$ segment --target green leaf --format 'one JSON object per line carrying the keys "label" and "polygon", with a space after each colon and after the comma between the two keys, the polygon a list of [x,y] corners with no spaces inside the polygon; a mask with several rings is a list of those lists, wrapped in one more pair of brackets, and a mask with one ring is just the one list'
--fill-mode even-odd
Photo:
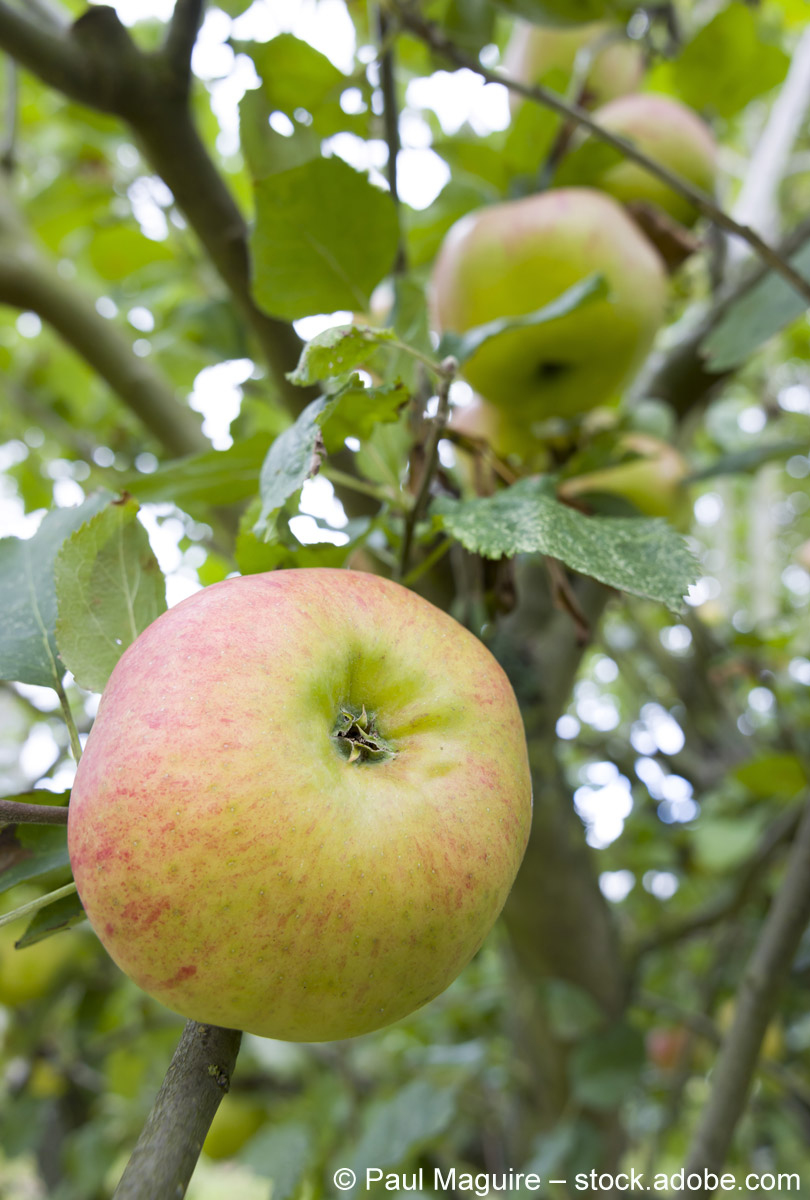
{"label": "green leaf", "polygon": [[136,637],[166,609],[165,582],[143,526],[137,521],[138,505],[130,496],[121,501],[115,501],[75,532],[62,546],[56,558],[54,575],[57,595],[58,614],[56,636],[60,657],[81,687],[101,693],[119,658]]}
{"label": "green leaf", "polygon": [[[718,373],[731,370],[748,360],[752,353],[771,337],[802,316],[808,304],[782,277],[771,272],[732,305],[701,344],[701,350],[706,359],[709,371]],[[807,243],[791,257],[790,262],[803,278],[810,281],[810,243]]]}
{"label": "green leaf", "polygon": [[802,762],[796,755],[787,753],[772,753],[758,756],[736,768],[732,774],[749,792],[764,799],[775,797],[793,798],[807,786],[808,780],[807,773]]}
{"label": "green leaf", "polygon": [[168,243],[155,241],[146,237],[137,230],[126,226],[115,226],[102,229],[94,235],[90,245],[90,258],[94,268],[101,278],[110,282],[116,282],[126,278],[143,267],[152,263],[173,261],[174,255]]}
{"label": "green leaf", "polygon": [[441,359],[448,355],[455,357],[460,364],[466,361],[487,341],[513,329],[544,324],[566,316],[594,300],[607,298],[609,291],[608,286],[602,275],[594,274],[577,283],[540,309],[528,314],[499,318],[482,325],[473,327],[461,334],[449,332],[442,336],[436,355]]}
{"label": "green leaf", "polygon": [[767,818],[755,813],[743,816],[725,817],[702,817],[691,832],[696,860],[699,866],[712,873],[731,871],[737,868],[753,854],[760,839]]}
{"label": "green leaf", "polygon": [[313,385],[324,379],[347,374],[356,367],[364,364],[373,348],[383,343],[392,341],[395,336],[391,329],[380,329],[359,325],[343,325],[331,328],[314,338],[304,346],[298,364],[293,372],[288,373],[287,378],[294,384],[304,387]]}
{"label": "green leaf", "polygon": [[251,1168],[257,1174],[272,1180],[272,1200],[287,1200],[294,1195],[307,1170],[317,1165],[317,1150],[312,1133],[306,1125],[290,1122],[262,1129],[252,1137],[239,1154],[239,1162]]}
{"label": "green leaf", "polygon": [[38,911],[15,946],[19,949],[35,944],[57,933],[71,928],[85,919],[85,913],[78,895],[74,891],[72,895],[62,897]]}
{"label": "green leaf", "polygon": [[623,1102],[638,1079],[645,1062],[644,1042],[640,1033],[628,1026],[620,1024],[581,1043],[573,1050],[569,1064],[573,1099],[590,1107],[605,1111],[614,1108]]}
{"label": "green leaf", "polygon": [[605,1016],[591,995],[582,988],[560,979],[549,979],[545,989],[550,1026],[556,1038],[563,1040],[575,1040],[592,1033],[605,1024]]}
{"label": "green leaf", "polygon": [[527,478],[491,497],[459,501],[443,498],[434,502],[432,509],[440,526],[470,551],[490,558],[511,557],[519,553],[540,553],[554,557],[576,571],[591,576],[612,587],[661,602],[674,611],[680,611],[684,595],[697,576],[698,567],[681,536],[662,519],[587,516],[557,501],[551,480],[541,477]]}
{"label": "green leaf", "polygon": [[364,1178],[366,1167],[393,1168],[403,1163],[428,1143],[438,1139],[450,1123],[456,1113],[458,1085],[437,1086],[430,1079],[418,1079],[407,1085],[389,1099],[373,1104],[368,1111],[364,1130],[354,1153],[352,1167],[359,1179]]}
{"label": "green leaf", "polygon": [[751,100],[771,90],[784,79],[790,60],[780,48],[763,37],[762,23],[754,9],[744,4],[733,3],[728,5],[703,27],[675,58],[654,73],[649,85],[654,91],[664,87],[675,92],[687,104],[699,111],[713,111],[724,117],[731,117],[747,106]]}
{"label": "green leaf", "polygon": [[8,825],[0,829],[0,894],[22,882],[31,880],[69,866],[66,826],[40,826],[31,824]]}
{"label": "green leaf", "polygon": [[268,124],[273,108],[262,89],[246,91],[239,105],[240,144],[251,176],[255,180],[299,166],[319,156],[322,139],[314,129],[306,126],[297,126],[293,135],[288,138],[276,131]]}
{"label": "green leaf", "polygon": [[254,266],[254,294],[259,305],[275,316],[291,321],[315,313],[366,308],[372,290],[390,269],[396,252],[398,235],[396,212],[390,195],[373,186],[368,179],[338,158],[320,159],[260,180],[256,187],[256,221],[251,238],[251,253]]}
{"label": "green leaf", "polygon": [[257,433],[251,437],[237,442],[226,450],[218,451],[214,450],[170,462],[150,475],[133,475],[123,478],[122,485],[144,502],[171,502],[182,508],[189,504],[226,505],[237,503],[255,494],[260,470],[273,439],[269,433]]}
{"label": "green leaf", "polygon": [[268,41],[245,47],[250,53],[262,82],[262,90],[271,111],[279,110],[292,117],[297,110],[303,109],[314,115],[329,98],[339,99],[340,91],[349,86],[349,80],[328,58],[306,42],[289,33],[283,33]]}
{"label": "green leaf", "polygon": [[30,539],[8,538],[0,541],[0,609],[4,617],[0,634],[0,678],[31,684],[54,687],[61,679],[65,671],[57,659],[57,648],[54,633],[57,614],[57,603],[53,576],[55,559],[62,542],[109,502],[109,492],[93,496],[77,507],[51,510],[44,519],[37,533]]}
{"label": "green leaf", "polygon": [[253,531],[256,537],[271,541],[275,515],[289,497],[299,490],[305,481],[317,472],[323,455],[323,441],[320,428],[320,418],[326,404],[326,398],[319,397],[308,405],[293,425],[282,433],[272,444],[262,465],[259,482],[261,509]]}
{"label": "green leaf", "polygon": [[410,398],[410,394],[402,383],[385,384],[374,387],[364,387],[355,376],[350,383],[333,397],[328,407],[324,411],[321,424],[325,445],[328,452],[333,453],[342,447],[347,437],[354,437],[361,441],[366,441],[378,425],[396,422],[403,407]]}

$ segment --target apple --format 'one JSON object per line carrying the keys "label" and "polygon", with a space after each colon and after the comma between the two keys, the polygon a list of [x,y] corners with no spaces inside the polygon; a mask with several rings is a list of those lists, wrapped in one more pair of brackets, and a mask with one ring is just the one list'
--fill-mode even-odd
{"label": "apple", "polygon": [[[709,127],[693,110],[671,97],[648,93],[639,93],[616,98],[595,111],[594,118],[602,127],[631,141],[646,155],[677,173],[690,183],[711,195],[714,190],[717,171],[717,144]],[[675,220],[685,225],[693,224],[699,213],[689,201],[642,167],[628,158],[601,169],[583,182],[599,188],[626,204],[644,203],[663,210]]]}
{"label": "apple", "polygon": [[628,17],[636,6],[636,0],[496,0],[498,6],[512,14],[521,16],[539,25],[560,25],[565,26],[593,22],[609,16],[621,16]]}
{"label": "apple", "polygon": [[315,567],[233,578],[209,586],[159,617],[127,649],[111,675],[77,773],[69,811],[68,844],[77,887],[92,926],[118,966],[163,1004],[192,1019],[296,1042],[352,1037],[391,1023],[438,996],[477,952],[503,905],[524,852],[531,818],[531,787],[523,725],[511,685],[487,648],[453,619],[408,589],[376,575]]}
{"label": "apple", "polygon": [[[640,84],[644,70],[643,54],[638,44],[619,36],[610,37],[611,27],[608,23],[597,23],[565,29],[552,29],[534,25],[525,21],[516,21],[504,55],[504,74],[527,84],[543,84],[551,75],[569,81],[579,54],[592,54],[592,59],[587,70],[581,102],[588,107],[596,106],[635,90]],[[513,114],[524,100],[518,93],[510,90],[510,107]]]}
{"label": "apple", "polygon": [[529,433],[531,425],[555,417],[567,419],[619,397],[621,387],[647,353],[665,314],[668,284],[663,260],[616,201],[598,191],[584,188],[562,188],[490,206],[466,215],[451,228],[441,247],[433,273],[431,299],[434,324],[442,331],[462,332],[495,319],[537,311],[589,274],[602,273],[609,287],[609,298],[590,302],[566,316],[547,323],[504,332],[483,344],[461,367],[464,377],[487,401],[508,414],[510,424]]}
{"label": "apple", "polygon": [[558,496],[569,503],[592,496],[618,497],[629,502],[640,512],[650,516],[676,517],[683,506],[684,496],[683,483],[689,472],[688,464],[675,447],[649,434],[638,432],[623,433],[618,439],[611,462],[601,468],[566,478],[558,486]]}
{"label": "apple", "polygon": [[[0,1004],[16,1007],[28,1004],[51,993],[76,953],[76,938],[65,931],[55,934],[32,945],[17,949],[15,944],[22,936],[31,917],[0,927]],[[3,896],[0,911],[5,913],[39,898],[43,894],[42,889],[32,885],[25,885],[14,889]]]}
{"label": "apple", "polygon": [[210,1159],[223,1159],[232,1158],[257,1131],[266,1120],[266,1113],[262,1106],[244,1096],[230,1092],[224,1096],[214,1117],[202,1147],[203,1153]]}
{"label": "apple", "polygon": [[690,1033],[684,1026],[666,1027],[660,1026],[649,1030],[645,1038],[646,1055],[650,1062],[664,1072],[671,1072],[682,1065],[690,1044]]}

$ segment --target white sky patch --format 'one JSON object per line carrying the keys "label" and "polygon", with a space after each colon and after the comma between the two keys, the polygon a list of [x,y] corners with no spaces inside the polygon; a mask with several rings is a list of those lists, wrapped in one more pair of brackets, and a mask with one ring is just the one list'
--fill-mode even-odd
{"label": "white sky patch", "polygon": [[299,508],[301,513],[324,520],[330,525],[338,529],[345,527],[349,522],[342,504],[335,495],[334,488],[330,481],[323,476],[318,475],[303,484]]}
{"label": "white sky patch", "polygon": [[304,341],[308,341],[329,329],[335,326],[350,324],[353,320],[354,315],[351,311],[339,311],[329,314],[320,314],[305,317],[293,322],[294,330]]}
{"label": "white sky patch", "polygon": [[20,767],[27,778],[34,782],[55,763],[60,753],[60,748],[49,725],[44,722],[37,722],[31,728],[27,738],[20,751],[19,762]]}
{"label": "white sky patch", "polygon": [[290,518],[289,527],[296,539],[302,544],[330,543],[338,546],[348,543],[349,539],[348,535],[338,530],[326,529],[319,525],[313,516],[303,514]]}
{"label": "white sky patch", "polygon": [[353,23],[342,0],[279,0],[256,0],[249,9],[233,21],[232,35],[239,40],[267,41],[281,33],[288,32],[308,42],[326,56],[341,70],[348,74],[354,65],[355,32]]}
{"label": "white sky patch", "polygon": [[607,847],[622,834],[625,819],[632,813],[633,803],[629,781],[617,772],[614,780],[600,787],[585,785],[577,789],[574,795],[574,804],[577,812],[587,826],[587,842],[593,847],[598,849]]}
{"label": "white sky patch", "polygon": [[636,881],[635,877],[631,871],[624,869],[610,872],[602,872],[599,877],[599,883],[600,889],[607,900],[614,903],[619,903],[627,897],[635,885]]}
{"label": "white sky patch", "polygon": [[643,877],[642,882],[644,889],[660,900],[667,900],[673,898],[679,887],[679,882],[677,878],[672,872],[658,871],[647,871]]}
{"label": "white sky patch", "polygon": [[414,109],[431,109],[437,116],[445,134],[454,135],[466,121],[477,135],[484,136],[507,128],[510,120],[507,89],[499,84],[488,84],[477,74],[465,68],[455,72],[439,71],[430,76],[412,80],[408,85],[406,93],[407,104]]}
{"label": "white sky patch", "polygon": [[189,399],[191,408],[204,415],[203,432],[211,441],[214,449],[221,450],[229,448],[233,443],[229,430],[230,424],[239,414],[242,396],[241,384],[249,378],[255,368],[251,359],[236,359],[203,368],[195,378],[194,387]]}
{"label": "white sky patch", "polygon": [[397,190],[403,202],[416,210],[422,210],[430,206],[450,180],[450,169],[442,158],[431,149],[424,149],[403,149],[398,156]]}

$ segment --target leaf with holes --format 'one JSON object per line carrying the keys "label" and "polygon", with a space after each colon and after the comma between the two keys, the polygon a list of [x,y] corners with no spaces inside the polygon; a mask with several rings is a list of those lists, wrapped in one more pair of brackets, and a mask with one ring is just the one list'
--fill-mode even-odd
{"label": "leaf with holes", "polygon": [[557,501],[553,481],[545,477],[527,478],[493,496],[463,501],[441,498],[432,506],[438,525],[470,551],[489,558],[511,557],[520,553],[540,553],[556,558],[571,568],[615,588],[663,603],[676,612],[681,609],[684,595],[697,576],[697,564],[680,535],[662,519],[587,516]]}
{"label": "leaf with holes", "polygon": [[295,370],[286,376],[296,385],[306,387],[317,383],[322,380],[347,374],[356,367],[364,364],[373,350],[380,344],[392,341],[395,336],[391,329],[377,329],[360,325],[340,325],[327,330],[315,337],[305,345]]}

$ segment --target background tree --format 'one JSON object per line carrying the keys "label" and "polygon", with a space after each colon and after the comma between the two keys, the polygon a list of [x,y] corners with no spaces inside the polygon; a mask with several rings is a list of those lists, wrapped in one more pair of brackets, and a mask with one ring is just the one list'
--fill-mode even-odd
{"label": "background tree", "polygon": [[[806,1175],[810,847],[808,788],[810,547],[807,212],[810,43],[803,0],[627,5],[584,54],[512,83],[511,115],[498,68],[516,22],[544,5],[392,0],[379,6],[232,1],[143,5],[0,1],[3,98],[0,150],[0,428],[1,764],[0,900],[6,913],[26,910],[0,929],[3,1101],[0,1107],[0,1193],[59,1200],[182,1195],[216,1111],[188,1196],[293,1197],[333,1194],[337,1167],[413,1172],[419,1167],[485,1172],[532,1169],[548,1181],[539,1195],[574,1195],[576,1172],[703,1170]],[[63,828],[73,771],[108,674],[136,633],[168,603],[231,574],[319,565],[345,566],[395,577],[447,609],[488,643],[509,673],[524,712],[534,780],[535,821],[526,859],[499,927],[455,984],[430,1006],[388,1029],[347,1043],[283,1044],[183,1023],[121,976],[92,936],[71,885]],[[433,262],[449,227],[465,213],[560,186],[597,185],[618,194],[615,171],[628,157],[677,198],[662,210],[641,194],[627,210],[669,264],[667,325],[616,406],[521,423],[475,408],[463,377],[481,330],[436,344],[425,298]],[[612,42],[641,56],[645,74],[627,85],[670,96],[708,122],[721,148],[716,192],[595,111],[595,56]],[[673,447],[680,457],[669,522],[645,516],[644,489],[656,494]],[[594,275],[564,295],[565,321],[606,300]]]}

